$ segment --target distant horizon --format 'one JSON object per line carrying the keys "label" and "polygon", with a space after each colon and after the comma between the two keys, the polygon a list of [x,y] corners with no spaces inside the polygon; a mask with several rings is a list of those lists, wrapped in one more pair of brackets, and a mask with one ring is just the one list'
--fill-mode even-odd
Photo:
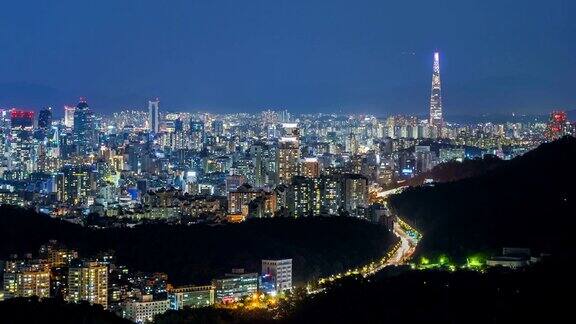
{"label": "distant horizon", "polygon": [[[407,115],[427,118],[429,113],[426,106],[422,111],[397,112],[372,110],[374,111],[362,111],[352,108],[348,109],[328,110],[323,109],[302,111],[299,109],[291,110],[290,107],[272,107],[252,108],[244,110],[233,111],[228,109],[191,108],[177,107],[165,107],[160,97],[160,112],[177,113],[206,113],[219,115],[245,113],[250,114],[257,114],[265,110],[281,111],[285,110],[294,115],[334,114],[339,115],[369,115],[377,117],[382,117],[394,115]],[[34,107],[19,105],[6,105],[0,102],[0,109],[17,109],[28,110],[38,112],[45,108],[51,107],[55,116],[63,117],[64,113],[64,106],[76,106],[81,98],[85,98],[89,106],[96,114],[105,115],[111,115],[122,111],[133,110],[146,112],[148,109],[147,104],[149,99],[144,99],[140,105],[127,105],[114,109],[99,109],[97,104],[96,107],[88,96],[78,96],[75,103],[71,101],[58,106],[52,105],[46,105],[39,107]],[[512,111],[486,111],[464,112],[454,112],[444,109],[444,116],[448,118],[453,117],[476,117],[499,116],[542,116],[547,115],[553,111],[558,110],[569,112],[576,111],[576,108],[568,109],[561,107],[555,107],[548,109],[543,108],[542,111],[524,111],[520,110]]]}
{"label": "distant horizon", "polygon": [[[216,112],[208,110],[194,109],[163,108],[160,104],[160,113],[173,113],[206,114],[221,115],[246,114],[256,115],[264,111],[270,110],[278,112],[285,110],[294,116],[313,115],[324,115],[351,116],[366,115],[373,116],[377,118],[384,118],[390,116],[414,116],[423,119],[428,119],[427,112],[414,113],[400,112],[380,113],[352,111],[334,111],[330,112],[324,111],[315,111],[295,113],[285,108],[273,109],[275,108],[265,108],[257,110],[243,111]],[[444,112],[445,119],[450,123],[450,119],[471,118],[484,118],[495,117],[499,118],[506,117],[544,117],[548,115],[553,111],[558,110],[564,111],[570,114],[576,111],[576,109],[567,110],[563,109],[552,109],[547,111],[523,113],[524,112],[494,112],[462,113],[454,113]],[[52,108],[53,117],[64,118],[64,105],[60,107],[49,106],[41,108],[16,106],[0,106],[0,110],[20,109],[22,110],[33,111],[37,114],[41,110],[48,107]],[[93,110],[97,115],[108,116],[125,111],[139,111],[147,113],[147,107],[144,106],[140,107],[126,107],[116,110],[107,110],[103,111]],[[90,108],[94,109],[89,100],[88,103]],[[76,106],[76,104],[66,104],[66,106]]]}

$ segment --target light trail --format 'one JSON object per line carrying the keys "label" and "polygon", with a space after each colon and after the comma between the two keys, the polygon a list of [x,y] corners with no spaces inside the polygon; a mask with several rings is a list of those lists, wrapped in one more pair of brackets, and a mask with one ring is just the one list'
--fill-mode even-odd
{"label": "light trail", "polygon": [[[329,277],[319,279],[317,283],[318,288],[314,289],[309,286],[307,288],[308,294],[317,294],[325,289],[321,287],[324,283],[331,282],[349,276],[356,275],[360,275],[365,278],[371,276],[389,266],[393,266],[402,265],[411,258],[421,237],[420,233],[419,233],[402,220],[397,217],[397,221],[393,225],[393,233],[401,240],[391,248],[383,258],[376,262],[372,262],[362,267],[351,269],[345,272],[329,276]],[[416,233],[416,238],[409,235],[407,231],[411,231],[412,233]]]}

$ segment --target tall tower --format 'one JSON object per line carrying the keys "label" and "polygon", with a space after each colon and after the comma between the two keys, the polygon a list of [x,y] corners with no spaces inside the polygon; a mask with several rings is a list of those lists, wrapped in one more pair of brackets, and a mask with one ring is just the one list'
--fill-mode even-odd
{"label": "tall tower", "polygon": [[51,107],[47,107],[41,110],[40,111],[38,117],[38,127],[43,130],[47,130],[51,127],[52,119],[52,109]]}
{"label": "tall tower", "polygon": [[442,98],[441,93],[441,80],[440,76],[439,53],[435,51],[434,56],[433,71],[430,104],[430,114],[429,121],[431,126],[435,126],[439,129],[442,127],[443,123]]}
{"label": "tall tower", "polygon": [[77,153],[83,154],[92,152],[94,148],[98,143],[98,138],[97,134],[94,114],[88,105],[85,98],[81,97],[74,111],[74,116],[73,129],[75,137],[75,141],[77,146]]}
{"label": "tall tower", "polygon": [[153,100],[149,100],[148,105],[149,114],[148,121],[148,125],[150,132],[154,133],[155,134],[159,132],[159,99],[157,98]]}

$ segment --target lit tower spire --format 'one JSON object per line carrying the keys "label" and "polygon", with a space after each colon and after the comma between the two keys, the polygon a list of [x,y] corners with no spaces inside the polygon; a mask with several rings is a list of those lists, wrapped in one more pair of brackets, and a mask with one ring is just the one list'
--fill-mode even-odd
{"label": "lit tower spire", "polygon": [[440,129],[443,124],[443,116],[442,105],[441,86],[440,69],[439,60],[439,53],[435,51],[434,56],[433,71],[430,104],[430,115],[429,119],[430,125],[436,126]]}

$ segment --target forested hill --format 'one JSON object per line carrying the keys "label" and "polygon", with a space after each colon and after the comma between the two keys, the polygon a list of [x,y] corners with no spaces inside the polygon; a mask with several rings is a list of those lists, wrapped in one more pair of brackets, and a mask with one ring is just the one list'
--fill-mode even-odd
{"label": "forested hill", "polygon": [[455,181],[468,178],[482,175],[506,163],[506,162],[493,155],[487,155],[483,158],[479,158],[468,160],[464,160],[463,162],[453,161],[440,164],[429,171],[421,174],[401,184],[401,185],[416,186],[422,185],[427,179],[431,179],[435,182],[439,183]]}
{"label": "forested hill", "polygon": [[437,184],[432,187],[419,187],[409,189],[391,198],[390,207],[399,215],[417,227],[425,236],[419,246],[420,253],[448,253],[456,257],[464,257],[469,254],[483,251],[496,252],[503,246],[529,247],[538,251],[556,254],[574,254],[574,237],[572,233],[576,223],[576,138],[566,137],[551,143],[543,144],[534,150],[501,165],[481,175],[453,182]]}
{"label": "forested hill", "polygon": [[306,218],[294,219],[282,218],[254,220],[239,224],[211,226],[205,225],[179,226],[158,224],[138,226],[132,229],[126,228],[95,230],[64,222],[33,212],[3,205],[0,209],[0,260],[11,254],[37,252],[40,245],[54,238],[70,247],[79,249],[82,255],[87,256],[106,250],[115,250],[118,264],[126,264],[134,270],[168,272],[170,282],[177,284],[206,283],[235,267],[245,268],[249,271],[260,271],[261,258],[293,258],[294,280],[299,284],[316,277],[339,272],[382,257],[397,238],[383,227],[356,219],[339,217],[325,218]]}
{"label": "forested hill", "polygon": [[90,305],[86,301],[78,304],[72,303],[68,304],[61,300],[46,298],[40,300],[35,296],[30,298],[13,298],[0,302],[0,314],[2,317],[1,323],[6,324],[31,324],[48,323],[71,324],[131,324],[132,322],[103,309],[101,305]]}

